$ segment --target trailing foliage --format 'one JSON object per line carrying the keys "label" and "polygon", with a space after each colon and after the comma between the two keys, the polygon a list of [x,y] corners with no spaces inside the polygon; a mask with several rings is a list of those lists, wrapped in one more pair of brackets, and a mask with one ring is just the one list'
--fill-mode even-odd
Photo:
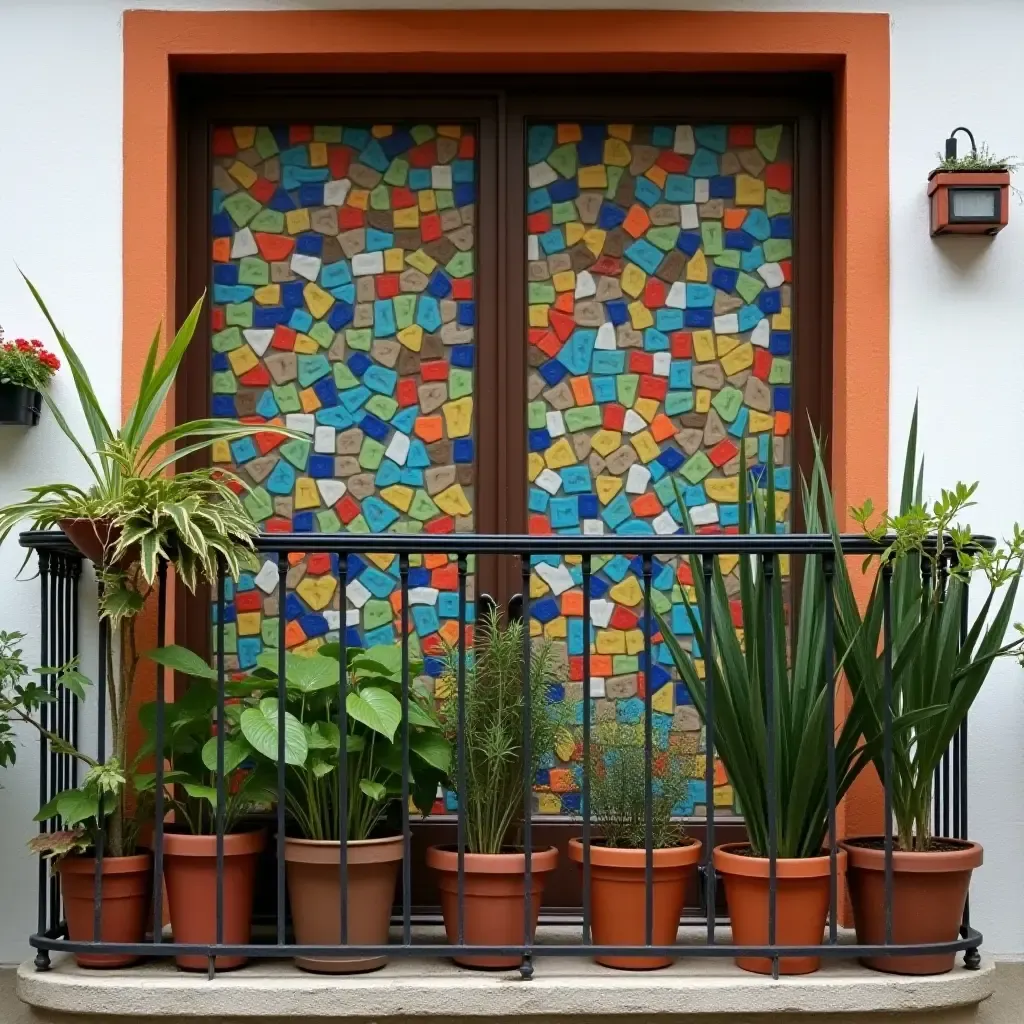
{"label": "trailing foliage", "polygon": [[[394,645],[348,650],[345,707],[346,723],[347,818],[342,832],[339,780],[339,753],[341,746],[339,683],[339,644],[324,644],[312,657],[285,654],[286,702],[284,736],[287,811],[302,837],[315,840],[368,839],[391,812],[398,809],[402,791],[402,681],[400,648]],[[423,815],[431,810],[439,785],[447,779],[451,752],[428,694],[419,685],[409,687],[410,798]],[[255,758],[262,778],[264,765],[270,768],[271,787],[276,785],[279,752],[278,653],[267,650],[258,660],[258,668],[238,686],[247,686],[250,694],[238,719],[240,738]],[[422,665],[411,664],[410,679],[418,674]]]}
{"label": "trailing foliage", "polygon": [[[976,543],[969,527],[956,526],[957,517],[972,506],[976,485],[959,484],[930,505],[923,498],[923,465],[917,462],[917,411],[915,407],[905,458],[899,514],[883,514],[875,527],[867,527],[874,511],[870,502],[851,512],[876,539],[891,538],[881,557],[865,561],[864,571],[875,565],[870,599],[862,612],[841,550],[836,517],[830,512],[828,519],[836,550],[836,643],[849,649],[844,668],[856,706],[863,712],[859,722],[879,778],[884,778],[885,665],[883,647],[885,596],[882,567],[891,572],[892,640],[892,711],[897,720],[913,720],[913,728],[893,730],[893,811],[900,850],[923,850],[931,846],[932,781],[935,770],[974,701],[997,657],[1020,652],[1020,640],[1004,644],[1024,558],[1024,535],[1016,524],[1009,545],[989,552]],[[972,577],[988,587],[973,617],[968,606],[968,585]],[[945,538],[937,551],[936,537]]]}
{"label": "trailing foliage", "polygon": [[[551,685],[565,683],[565,671],[557,663],[550,641],[530,642],[528,693],[523,693],[524,633],[521,619],[502,625],[499,611],[491,608],[477,628],[473,650],[466,652],[465,680],[464,745],[466,770],[465,801],[467,849],[472,853],[498,854],[513,842],[509,834],[514,824],[521,821],[524,810],[524,730],[529,713],[529,779],[534,778],[544,755],[554,749],[559,739],[566,737],[570,709],[563,701],[552,705],[548,698]],[[457,647],[446,648],[446,670],[438,682],[445,695],[439,710],[446,734],[453,745],[457,740],[459,713],[458,690],[459,656]]]}
{"label": "trailing foliage", "polygon": [[0,508],[0,543],[26,519],[34,529],[54,529],[62,520],[87,519],[112,524],[96,533],[104,543],[103,570],[112,576],[103,611],[110,613],[110,593],[119,589],[117,577],[124,561],[139,561],[144,582],[153,586],[160,557],[171,558],[180,568],[182,581],[193,590],[200,578],[215,581],[217,555],[224,557],[228,571],[236,578],[241,568],[255,566],[251,539],[258,531],[235,492],[226,483],[244,487],[232,473],[216,468],[196,470],[169,478],[179,460],[205,450],[218,441],[229,442],[267,430],[302,437],[283,428],[217,418],[188,421],[150,438],[149,434],[164,405],[197,324],[203,299],[198,301],[162,356],[159,327],[150,345],[137,396],[120,429],[110,426],[83,363],[54,321],[36,288],[25,280],[53,330],[71,372],[89,436],[84,441],[70,425],[53,398],[44,391],[43,396],[62,432],[79,452],[91,479],[88,485],[60,482],[26,488],[27,498]]}
{"label": "trailing foliage", "polygon": [[[607,847],[623,849],[644,849],[646,845],[646,771],[643,745],[637,744],[634,730],[616,723],[601,723],[597,729],[597,739],[592,745],[589,769],[591,810]],[[681,823],[673,819],[673,811],[686,797],[695,759],[670,751],[655,756],[652,765],[652,810],[651,817],[653,848],[681,846],[685,836]]]}

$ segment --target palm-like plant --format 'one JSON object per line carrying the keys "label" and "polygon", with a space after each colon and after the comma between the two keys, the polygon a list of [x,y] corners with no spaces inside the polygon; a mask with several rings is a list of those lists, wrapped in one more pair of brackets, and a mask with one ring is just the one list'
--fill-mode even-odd
{"label": "palm-like plant", "polygon": [[[932,783],[935,771],[998,656],[1019,653],[1020,640],[1004,643],[1024,561],[1024,536],[1017,524],[1007,547],[989,551],[976,542],[969,528],[955,526],[957,517],[971,505],[976,486],[958,485],[929,506],[923,500],[923,464],[917,465],[917,411],[915,407],[906,453],[899,514],[884,514],[873,528],[866,527],[874,512],[870,501],[852,513],[876,539],[890,538],[878,564],[870,598],[862,612],[841,552],[837,523],[829,502],[828,524],[836,549],[836,642],[848,652],[844,668],[859,716],[858,721],[879,777],[884,779],[885,665],[882,638],[885,614],[884,573],[891,572],[892,712],[897,721],[913,721],[910,729],[894,728],[892,750],[893,816],[900,850],[927,850],[931,844]],[[967,608],[970,577],[983,577],[988,589],[973,619]]]}
{"label": "palm-like plant", "polygon": [[[107,645],[107,689],[114,750],[104,768],[104,779],[120,780],[103,826],[112,856],[131,853],[130,830],[125,829],[126,812],[128,711],[141,655],[136,642],[136,618],[155,588],[161,559],[174,563],[177,576],[193,591],[201,580],[216,581],[219,561],[235,579],[243,568],[256,566],[252,540],[259,530],[237,495],[247,486],[230,472],[216,467],[172,474],[181,459],[209,449],[216,441],[228,442],[265,431],[304,437],[279,426],[210,418],[185,422],[151,437],[150,433],[167,399],[196,328],[202,306],[201,297],[161,356],[159,327],[148,350],[136,398],[120,428],[113,427],[104,412],[81,359],[56,324],[37,289],[26,276],[26,284],[53,330],[71,373],[89,438],[82,441],[53,398],[46,390],[42,394],[62,432],[80,454],[90,479],[86,485],[59,482],[28,487],[27,498],[0,508],[0,543],[25,520],[35,529],[49,529],[76,521],[89,527],[101,554],[96,566],[102,583],[100,613],[110,624],[112,634]],[[114,650],[119,650],[119,672],[114,671]]]}

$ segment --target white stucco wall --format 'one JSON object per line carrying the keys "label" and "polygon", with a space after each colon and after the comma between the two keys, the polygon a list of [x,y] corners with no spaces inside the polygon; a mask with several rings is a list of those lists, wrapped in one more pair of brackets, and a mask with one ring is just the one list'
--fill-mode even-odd
{"label": "white stucco wall", "polygon": [[[982,480],[973,524],[990,532],[1005,532],[1024,512],[1024,480],[1015,465],[1024,423],[1017,335],[1024,316],[1024,207],[1013,204],[1009,228],[993,241],[954,238],[934,243],[928,236],[924,181],[950,128],[964,123],[1001,154],[1024,154],[1024,126],[1019,113],[1019,42],[1024,36],[1024,4],[1017,0],[919,0],[805,2],[761,0],[694,0],[643,6],[711,9],[889,11],[892,27],[891,193],[891,486],[898,486],[904,435],[915,396],[920,396],[928,484],[939,486],[959,479]],[[0,0],[0,37],[8,91],[0,113],[0,320],[10,336],[47,334],[15,267],[15,261],[35,280],[84,358],[110,415],[119,408],[120,341],[121,3],[116,0]],[[973,836],[986,845],[986,866],[976,875],[972,910],[992,952],[1024,955],[1024,893],[1016,863],[1024,838],[1024,670],[1008,661],[996,666],[971,718],[971,823]],[[23,960],[35,912],[35,865],[23,849],[36,799],[35,750],[26,745],[17,773],[7,773],[0,791],[0,963]],[[0,499],[7,501],[26,483],[83,475],[70,449],[47,416],[40,427],[27,433],[0,427]],[[4,600],[0,627],[29,632],[29,658],[36,657],[36,587],[12,581],[22,556],[10,543],[0,553]],[[361,6],[331,2],[196,1],[149,3],[146,7],[227,9]],[[630,7],[629,3],[422,3],[380,0],[372,6]],[[67,377],[57,381],[56,395],[68,397]]]}

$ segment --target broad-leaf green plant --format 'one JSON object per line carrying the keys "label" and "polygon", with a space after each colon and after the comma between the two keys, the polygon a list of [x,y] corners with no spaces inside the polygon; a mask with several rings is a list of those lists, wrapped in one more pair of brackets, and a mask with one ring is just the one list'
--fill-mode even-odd
{"label": "broad-leaf green plant", "polygon": [[[167,805],[175,811],[175,821],[194,836],[215,835],[218,827],[218,796],[217,779],[218,759],[216,670],[195,653],[176,644],[150,652],[147,658],[189,679],[182,697],[164,705],[162,758],[170,765],[163,775],[165,783],[174,783],[166,798]],[[274,802],[276,777],[268,762],[253,771],[254,751],[240,730],[240,720],[251,700],[252,684],[227,681],[225,688],[223,755],[224,833],[231,833],[245,814]],[[140,759],[157,753],[157,703],[151,701],[140,708],[139,718],[148,736],[139,751]],[[150,793],[156,781],[155,772],[135,773],[134,784],[137,791]]]}
{"label": "broad-leaf green plant", "polygon": [[[490,608],[476,630],[473,648],[466,652],[464,727],[466,843],[470,853],[500,854],[519,841],[512,829],[521,823],[524,812],[524,761],[529,757],[529,778],[534,778],[543,758],[554,749],[559,739],[570,735],[569,704],[549,701],[553,686],[565,683],[566,671],[556,658],[551,642],[545,638],[531,644],[528,688],[524,695],[524,626],[519,618],[503,626],[499,610]],[[446,734],[453,745],[457,739],[459,712],[458,691],[459,655],[457,647],[448,646],[445,651],[445,671],[439,679],[445,693],[440,704],[440,715]],[[529,754],[524,745],[524,730],[528,709],[530,725]]]}
{"label": "broad-leaf green plant", "polygon": [[[871,501],[850,511],[872,537],[886,545],[881,557],[865,560],[863,569],[874,573],[870,596],[864,608],[858,603],[846,560],[842,558],[836,517],[830,513],[828,521],[836,549],[836,644],[848,650],[844,670],[856,705],[865,711],[859,720],[879,778],[884,778],[885,674],[883,639],[885,608],[884,573],[891,572],[892,644],[892,712],[896,719],[914,718],[913,729],[894,729],[892,771],[894,821],[899,850],[922,851],[932,847],[932,784],[935,771],[999,656],[1019,654],[1020,639],[1005,642],[1024,558],[1024,534],[1015,523],[1012,539],[990,551],[977,542],[969,527],[957,525],[959,517],[971,506],[977,485],[958,484],[931,503],[924,499],[923,466],[917,459],[917,410],[915,406],[905,457],[899,512],[876,517]],[[974,601],[968,604],[970,580]]]}
{"label": "broad-leaf green plant", "polygon": [[[339,644],[325,644],[313,656],[285,655],[286,695],[284,749],[287,813],[301,838],[333,841],[370,839],[398,809],[402,792],[402,693],[401,651],[397,645],[348,650],[345,703],[346,726],[347,820],[342,823],[339,787],[339,754],[341,747],[339,680]],[[428,693],[414,682],[409,689],[409,784],[411,803],[423,814],[430,812],[439,786],[447,779],[451,752]],[[239,715],[239,732],[259,761],[271,767],[276,781],[279,750],[278,654],[267,650],[245,682],[262,694]],[[410,664],[410,679],[420,671],[418,663]]]}

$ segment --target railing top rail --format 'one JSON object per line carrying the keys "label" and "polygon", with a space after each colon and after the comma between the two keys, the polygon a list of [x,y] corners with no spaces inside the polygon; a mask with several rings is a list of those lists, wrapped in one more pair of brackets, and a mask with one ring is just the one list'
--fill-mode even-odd
{"label": "railing top rail", "polygon": [[[832,535],[826,533],[748,534],[598,535],[462,534],[352,534],[291,532],[264,534],[255,539],[256,550],[268,554],[300,551],[309,553],[322,552],[418,554],[600,554],[627,551],[640,555],[715,555],[719,554],[804,555],[828,555],[834,552]],[[74,554],[78,552],[60,531],[25,531],[20,536],[21,546],[35,550]],[[863,534],[842,534],[839,539],[845,554],[870,554],[882,552],[895,538],[887,536],[877,541]],[[980,535],[973,538],[977,544],[991,551],[997,541],[991,536]]]}

